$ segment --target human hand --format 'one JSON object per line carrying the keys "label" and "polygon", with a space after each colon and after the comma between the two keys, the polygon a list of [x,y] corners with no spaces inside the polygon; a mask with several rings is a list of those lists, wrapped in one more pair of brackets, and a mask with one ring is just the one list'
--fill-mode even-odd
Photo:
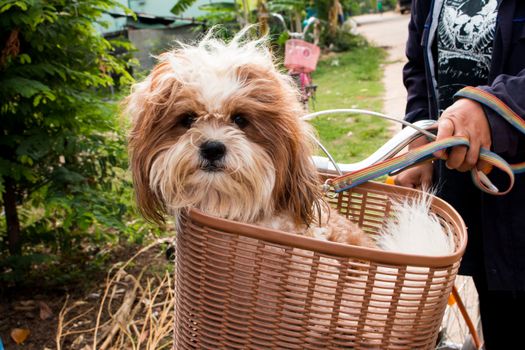
{"label": "human hand", "polygon": [[405,170],[394,177],[394,183],[400,186],[412,188],[427,189],[431,187],[432,182],[433,166],[431,162],[426,162]]}
{"label": "human hand", "polygon": [[468,171],[477,166],[480,170],[485,166],[484,162],[479,161],[480,148],[490,149],[491,143],[491,136],[489,124],[481,104],[469,99],[464,98],[457,101],[444,111],[438,122],[438,129],[436,141],[452,136],[459,136],[466,137],[470,144],[470,147],[460,146],[453,147],[447,155],[444,150],[433,153],[437,158],[446,160],[446,166],[450,169],[455,169],[462,172]]}
{"label": "human hand", "polygon": [[[429,162],[425,162],[412,167],[405,170],[400,173],[394,177],[394,183],[400,186],[412,188],[430,188],[432,182],[433,168],[432,164]],[[420,137],[412,142],[409,147],[410,151],[429,142],[426,137]]]}

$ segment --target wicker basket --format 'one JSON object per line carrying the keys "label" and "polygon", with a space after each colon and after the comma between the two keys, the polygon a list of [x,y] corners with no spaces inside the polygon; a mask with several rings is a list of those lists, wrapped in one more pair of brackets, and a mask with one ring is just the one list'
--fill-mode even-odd
{"label": "wicker basket", "polygon": [[[455,252],[449,256],[431,257],[399,254],[323,241],[211,217],[192,209],[181,221],[182,230],[177,234],[175,349],[430,349],[434,348],[444,310],[466,245],[466,229],[460,216],[446,203],[436,198],[431,208],[454,232]],[[418,191],[384,184],[367,183],[344,193],[331,200],[338,209],[372,235],[377,233],[390,211],[392,198],[417,195]]]}

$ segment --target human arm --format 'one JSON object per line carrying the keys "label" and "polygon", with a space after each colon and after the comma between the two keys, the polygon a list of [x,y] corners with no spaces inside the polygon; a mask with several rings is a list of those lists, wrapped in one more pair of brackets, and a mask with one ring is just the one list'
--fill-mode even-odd
{"label": "human arm", "polygon": [[[404,170],[394,177],[394,183],[400,186],[412,188],[422,188],[420,189],[430,188],[432,183],[433,167],[432,162],[425,162],[417,165]],[[415,140],[410,144],[409,149],[413,149],[428,143],[428,139],[424,136]]]}
{"label": "human arm", "polygon": [[403,82],[407,91],[407,102],[405,114],[405,120],[412,123],[420,120],[432,118],[429,115],[429,100],[425,67],[424,49],[421,43],[423,38],[426,19],[429,9],[430,1],[412,1],[411,17],[408,27],[408,37],[406,45],[406,52],[407,62],[403,69]]}
{"label": "human arm", "polygon": [[[412,1],[411,18],[408,28],[409,35],[406,46],[406,54],[408,61],[403,70],[403,82],[407,90],[407,100],[405,120],[412,123],[419,120],[430,118],[429,111],[429,100],[423,48],[421,44],[423,36],[426,19],[429,9],[430,2],[426,1]],[[432,163],[424,163],[405,170],[396,176],[394,180],[397,185],[413,188],[430,187],[432,180]],[[426,138],[423,137],[411,143],[409,150],[418,147],[428,142]]]}
{"label": "human arm", "polygon": [[[495,97],[507,106],[523,120],[525,117],[525,57],[523,57],[524,64],[522,70],[516,75],[500,74],[490,86],[479,86],[478,89],[482,90]],[[520,138],[522,139],[524,135],[522,134],[493,109],[484,105],[484,110],[491,129],[492,143],[492,150],[496,153],[504,157],[514,157],[518,152],[518,147]]]}
{"label": "human arm", "polygon": [[[451,136],[462,136],[467,138],[471,144],[468,150],[464,147],[454,147],[448,154],[447,167],[461,171],[467,171],[474,167],[478,162],[480,147],[492,150],[505,158],[514,157],[519,149],[519,140],[524,136],[485,102],[487,96],[501,104],[508,106],[518,117],[525,118],[525,101],[523,97],[525,93],[525,68],[514,76],[502,74],[498,76],[490,86],[483,86],[462,90],[457,94],[460,98],[441,115],[438,128],[438,140]],[[445,151],[435,153],[437,157],[445,159]],[[479,163],[478,168],[482,167]]]}

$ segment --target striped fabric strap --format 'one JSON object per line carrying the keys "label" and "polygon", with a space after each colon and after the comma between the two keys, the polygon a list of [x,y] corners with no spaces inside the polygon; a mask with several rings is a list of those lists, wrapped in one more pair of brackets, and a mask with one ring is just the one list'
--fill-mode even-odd
{"label": "striped fabric strap", "polygon": [[468,140],[463,137],[450,137],[437,142],[431,142],[403,154],[375,164],[369,167],[358,170],[330,180],[328,183],[334,187],[335,192],[340,192],[349,189],[365,182],[400,169],[406,168],[428,160],[435,159],[432,153],[456,146],[469,146]]}
{"label": "striped fabric strap", "polygon": [[[422,162],[434,159],[433,153],[437,151],[457,146],[469,146],[468,140],[463,137],[450,137],[439,141],[434,141],[403,154],[354,172],[346,174],[328,181],[328,184],[332,185],[336,192],[342,192],[365,182],[401,169],[407,168]],[[480,173],[475,168],[471,172],[473,181],[477,187],[484,192],[496,195],[502,195],[508,193],[512,188],[515,180],[514,175],[525,172],[525,163],[510,165],[502,158],[496,154],[488,150],[482,148],[480,151],[480,159],[501,170],[507,174],[509,178],[509,184],[506,190],[502,191],[486,186],[480,177]],[[480,89],[468,87],[459,91],[455,96],[458,97],[465,97],[481,103],[493,109],[512,125],[525,134],[525,121],[522,119],[500,100],[494,96]]]}
{"label": "striped fabric strap", "polygon": [[[456,93],[455,97],[464,97],[478,102],[490,108],[496,112],[509,123],[519,131],[525,135],[525,120],[521,118],[511,109],[499,99],[493,95],[481,89],[473,87],[466,87]],[[525,162],[509,165],[515,174],[519,174],[525,172]]]}

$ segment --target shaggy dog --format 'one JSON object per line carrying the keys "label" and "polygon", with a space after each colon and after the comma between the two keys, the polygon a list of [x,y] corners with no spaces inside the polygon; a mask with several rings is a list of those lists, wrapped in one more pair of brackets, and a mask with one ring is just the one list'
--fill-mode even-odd
{"label": "shaggy dog", "polygon": [[157,222],[162,221],[165,214],[177,217],[187,208],[197,208],[210,215],[332,241],[375,248],[376,243],[357,226],[325,204],[317,171],[311,157],[314,153],[314,133],[310,125],[300,119],[303,112],[297,89],[290,77],[277,69],[265,40],[244,40],[247,33],[243,32],[227,44],[209,34],[195,46],[184,45],[159,56],[159,62],[145,80],[136,84],[125,102],[127,114],[132,115],[132,130],[129,137],[131,167],[138,206],[144,217]]}

